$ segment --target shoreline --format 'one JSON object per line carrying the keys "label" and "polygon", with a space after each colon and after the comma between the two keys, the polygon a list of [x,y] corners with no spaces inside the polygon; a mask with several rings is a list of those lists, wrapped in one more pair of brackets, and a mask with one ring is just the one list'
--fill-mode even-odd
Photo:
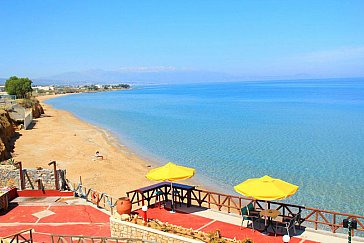
{"label": "shoreline", "polygon": [[[37,96],[46,113],[37,119],[34,119],[35,123],[32,129],[19,131],[20,136],[15,142],[15,148],[13,154],[14,161],[22,161],[25,168],[40,166],[44,168],[48,168],[48,162],[53,160],[57,161],[58,168],[67,169],[67,176],[73,183],[78,183],[81,176],[83,185],[101,192],[105,192],[112,196],[117,197],[124,196],[127,191],[152,184],[145,176],[149,169],[149,162],[140,158],[134,153],[121,144],[111,133],[101,128],[88,123],[78,118],[68,111],[55,109],[50,105],[44,103],[45,100],[57,97],[60,95]],[[104,159],[95,159],[95,151],[100,151]]]}
{"label": "shoreline", "polygon": [[[53,95],[50,97],[41,98],[41,103],[52,107],[52,109],[64,111],[68,113],[77,119],[81,122],[87,124],[101,132],[104,133],[106,141],[112,146],[113,146],[120,150],[122,153],[134,155],[144,162],[144,164],[147,168],[148,171],[153,168],[161,166],[172,160],[159,157],[153,154],[144,151],[135,145],[134,146],[130,145],[129,141],[124,138],[119,136],[115,134],[110,130],[106,128],[101,127],[101,125],[93,124],[84,119],[69,111],[61,109],[56,109],[50,105],[43,102],[49,99],[67,95],[76,95],[81,93],[70,93],[72,94]],[[232,195],[240,196],[240,194],[236,193],[231,185],[218,183],[211,178],[197,171],[194,177],[186,180],[179,181],[178,183],[186,184],[195,186],[197,188],[220,193],[228,193]],[[148,180],[150,186],[151,185],[159,182],[157,181],[152,181]],[[143,176],[143,180],[145,178],[146,172]],[[108,92],[113,92],[111,91],[105,91]]]}
{"label": "shoreline", "polygon": [[[140,156],[131,150],[126,146],[112,132],[87,122],[77,117],[69,111],[56,109],[43,101],[50,99],[71,94],[64,95],[50,95],[37,97],[44,109],[46,113],[39,118],[34,120],[35,123],[32,129],[19,131],[19,137],[15,142],[15,148],[13,154],[14,160],[23,162],[23,167],[27,168],[39,166],[44,168],[48,168],[48,162],[55,160],[58,167],[67,170],[67,178],[77,184],[82,176],[82,183],[88,187],[108,194],[114,197],[119,197],[124,196],[127,191],[150,185],[158,181],[151,181],[145,178],[146,173],[152,168],[159,166],[156,161],[150,160],[144,156]],[[200,188],[213,188],[202,184],[198,178],[193,178],[180,182],[183,183],[196,185]],[[96,151],[99,151],[104,157],[103,161],[94,157]]]}

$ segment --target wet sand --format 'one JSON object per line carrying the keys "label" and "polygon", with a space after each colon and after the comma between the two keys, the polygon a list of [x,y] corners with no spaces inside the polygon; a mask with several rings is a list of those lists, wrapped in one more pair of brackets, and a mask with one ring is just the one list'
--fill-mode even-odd
{"label": "wet sand", "polygon": [[[20,131],[20,138],[16,141],[13,156],[16,161],[22,161],[25,168],[32,168],[39,166],[49,169],[48,162],[56,160],[59,167],[67,170],[67,176],[73,183],[78,183],[81,175],[83,185],[117,197],[124,196],[127,191],[155,183],[146,179],[145,176],[150,168],[151,163],[142,159],[118,143],[116,139],[105,131],[88,123],[82,121],[66,111],[54,109],[50,105],[44,104],[45,99],[54,98],[54,95],[38,97],[46,113],[41,118],[35,119],[35,123],[33,129]],[[102,159],[95,159],[96,150],[105,157]]]}

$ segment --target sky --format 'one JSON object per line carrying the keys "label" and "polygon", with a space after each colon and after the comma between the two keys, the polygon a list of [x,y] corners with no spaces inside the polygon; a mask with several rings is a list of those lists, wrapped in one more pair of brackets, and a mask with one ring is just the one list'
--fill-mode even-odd
{"label": "sky", "polygon": [[0,77],[5,78],[14,75],[36,78],[72,71],[82,71],[96,69],[129,71],[149,71],[162,72],[166,70],[197,70],[221,72],[237,75],[256,77],[272,76],[277,77],[360,77],[364,77],[364,0],[319,0],[290,1],[286,0],[218,1],[193,0],[175,1],[126,0],[102,1],[2,0],[0,4]]}

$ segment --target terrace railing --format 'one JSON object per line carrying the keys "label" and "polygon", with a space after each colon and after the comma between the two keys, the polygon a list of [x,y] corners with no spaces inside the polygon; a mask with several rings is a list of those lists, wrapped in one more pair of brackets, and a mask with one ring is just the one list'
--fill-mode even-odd
{"label": "terrace railing", "polygon": [[[289,218],[300,212],[301,218],[299,225],[310,227],[316,230],[321,229],[335,233],[339,230],[343,231],[343,219],[354,219],[358,222],[358,227],[357,231],[364,232],[364,216],[359,215],[336,212],[298,205],[282,203],[283,202],[255,200],[247,197],[230,195],[193,188],[191,191],[190,201],[191,205],[208,208],[231,213],[241,214],[240,209],[253,201],[256,209],[261,210],[268,208],[269,209],[275,209],[280,211],[280,216]],[[152,193],[157,190],[160,183],[155,185],[157,187],[150,186],[148,191],[138,189],[126,193],[131,200],[132,204],[140,204],[144,205],[146,200],[148,205],[152,199],[156,197],[156,195]],[[172,195],[171,190],[164,189],[163,190],[167,197]],[[180,198],[182,202],[186,203],[188,198],[185,196]],[[179,195],[186,195],[182,189]],[[163,184],[163,188],[169,186]]]}
{"label": "terrace railing", "polygon": [[88,188],[80,183],[76,185],[76,184],[71,182],[67,179],[67,184],[69,188],[73,191],[76,197],[79,197],[85,199],[85,200],[94,204],[98,207],[106,210],[113,214],[113,210],[116,205],[117,200],[105,193],[102,193],[91,188]]}
{"label": "terrace railing", "polygon": [[96,243],[154,243],[156,242],[135,238],[124,238],[104,237],[83,236],[69,235],[51,235],[51,242],[54,243],[72,243],[76,242],[81,243],[91,243],[89,242]]}
{"label": "terrace railing", "polygon": [[25,229],[27,230],[23,230],[14,234],[9,235],[4,237],[0,237],[0,243],[6,243],[10,242],[15,243],[33,243],[32,230],[34,229]]}
{"label": "terrace railing", "polygon": [[[174,190],[178,190],[182,202],[196,206],[209,208],[232,213],[241,214],[240,209],[253,201],[256,209],[260,210],[267,209],[275,209],[280,211],[280,216],[289,218],[300,212],[301,216],[300,225],[316,229],[321,229],[335,233],[344,229],[342,223],[344,219],[356,220],[358,224],[357,231],[364,233],[364,216],[320,209],[298,205],[272,201],[267,202],[259,200],[253,200],[247,197],[225,194],[198,189],[187,190],[182,187],[175,187]],[[108,211],[112,214],[117,200],[105,193],[99,192],[91,188],[88,188],[80,183],[77,185],[67,180],[68,187],[78,196]],[[158,183],[154,186],[148,187],[149,189],[142,192],[139,189],[127,192],[127,196],[131,199],[131,204],[143,205],[150,204],[151,200],[157,198],[155,193],[158,189],[162,191],[166,197],[173,195],[169,184]]]}

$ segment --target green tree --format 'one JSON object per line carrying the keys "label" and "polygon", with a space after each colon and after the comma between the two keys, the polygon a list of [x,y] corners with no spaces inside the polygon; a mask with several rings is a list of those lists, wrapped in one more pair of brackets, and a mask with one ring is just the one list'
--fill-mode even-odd
{"label": "green tree", "polygon": [[32,91],[32,82],[30,79],[26,78],[19,78],[15,76],[11,76],[5,83],[5,90],[8,94],[17,96],[17,98],[25,98],[29,96],[29,92],[30,94]]}

